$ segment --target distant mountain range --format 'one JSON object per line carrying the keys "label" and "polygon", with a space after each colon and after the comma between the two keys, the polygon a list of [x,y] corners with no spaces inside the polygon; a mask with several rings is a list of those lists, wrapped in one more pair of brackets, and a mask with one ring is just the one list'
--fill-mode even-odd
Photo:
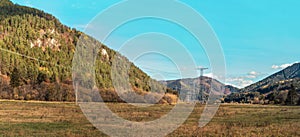
{"label": "distant mountain range", "polygon": [[[262,80],[244,88],[240,89],[230,85],[226,85],[218,81],[218,80],[207,77],[202,77],[182,79],[166,81],[164,81],[167,86],[172,89],[177,91],[181,91],[180,96],[181,100],[187,100],[187,98],[191,100],[199,99],[198,94],[192,93],[193,97],[188,97],[186,96],[190,90],[194,90],[198,92],[200,91],[200,85],[201,85],[203,93],[202,97],[207,97],[210,91],[220,90],[220,87],[224,87],[223,92],[224,90],[225,100],[230,102],[232,101],[241,102],[242,100],[250,102],[255,100],[255,99],[261,97],[260,101],[265,100],[273,100],[277,99],[277,103],[282,103],[287,97],[288,91],[292,90],[292,87],[295,88],[296,92],[300,93],[300,63],[295,63],[295,64],[280,71]],[[200,79],[202,78],[202,84],[200,84]]]}

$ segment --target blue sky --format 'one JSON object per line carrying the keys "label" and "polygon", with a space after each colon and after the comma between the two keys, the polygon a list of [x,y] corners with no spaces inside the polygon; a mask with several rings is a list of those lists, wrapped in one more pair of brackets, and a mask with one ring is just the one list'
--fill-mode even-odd
{"label": "blue sky", "polygon": [[[218,37],[223,49],[225,57],[227,74],[226,82],[241,87],[248,85],[261,79],[291,64],[299,61],[300,57],[300,25],[300,1],[296,0],[228,0],[224,1],[194,0],[180,0],[180,2],[187,4],[201,14],[209,23]],[[48,1],[42,0],[12,0],[16,3],[29,6],[43,10],[56,16],[62,23],[83,31],[87,24],[93,20],[96,15],[120,1],[116,0],[57,0]],[[203,49],[190,45],[197,45],[197,42],[179,27],[168,22],[153,20],[150,19],[146,20],[142,20],[126,24],[112,34],[104,43],[115,50],[119,50],[120,46],[129,39],[140,33],[149,32],[158,32],[170,35],[186,47],[199,66],[210,66],[209,61]],[[166,59],[156,55],[146,55],[133,62],[150,75],[159,79],[162,77],[168,79],[173,79],[177,78],[176,69],[173,64]],[[150,43],[149,39],[142,41],[135,40],[135,44]],[[211,76],[210,71],[206,71],[206,75]],[[158,78],[157,73],[163,73]],[[177,60],[183,64],[185,61]],[[170,42],[163,45],[169,46]],[[105,27],[105,23],[101,27]]]}

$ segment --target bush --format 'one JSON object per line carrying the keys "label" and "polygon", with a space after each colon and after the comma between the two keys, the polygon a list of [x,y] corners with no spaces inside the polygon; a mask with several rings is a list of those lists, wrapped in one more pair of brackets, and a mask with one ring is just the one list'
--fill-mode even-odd
{"label": "bush", "polygon": [[166,95],[165,93],[165,97],[164,95],[163,100],[165,100],[168,104],[172,105],[177,103],[177,101],[178,97],[176,95],[167,93]]}

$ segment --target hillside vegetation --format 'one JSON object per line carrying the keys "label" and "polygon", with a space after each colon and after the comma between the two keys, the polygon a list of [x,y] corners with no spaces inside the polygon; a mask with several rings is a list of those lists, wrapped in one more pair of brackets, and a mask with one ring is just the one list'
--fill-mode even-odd
{"label": "hillside vegetation", "polygon": [[[53,16],[36,9],[14,4],[8,0],[1,0],[0,3],[0,65],[0,98],[5,99],[60,101],[74,101],[75,97],[72,84],[72,61],[80,36],[86,40],[92,41],[94,46],[98,46],[100,49],[96,51],[97,55],[95,66],[96,79],[95,82],[105,101],[120,101],[114,89],[111,78],[111,67],[113,59],[117,57],[121,60],[130,65],[130,69],[128,71],[130,84],[134,92],[141,94],[146,94],[151,90],[151,86],[147,83],[151,82],[155,89],[166,90],[166,88],[156,81],[152,79],[131,63],[123,56],[107,47],[91,37],[79,31],[70,28],[62,24]],[[86,81],[91,77],[91,72],[80,76],[81,81]],[[125,66],[119,66],[121,71]],[[78,45],[83,47],[88,45]],[[83,63],[82,65],[87,65]]]}

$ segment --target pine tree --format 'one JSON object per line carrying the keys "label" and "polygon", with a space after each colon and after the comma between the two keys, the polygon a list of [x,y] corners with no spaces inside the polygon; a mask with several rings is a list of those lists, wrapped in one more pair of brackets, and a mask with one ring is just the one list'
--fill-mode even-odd
{"label": "pine tree", "polygon": [[287,98],[285,102],[286,105],[293,105],[297,104],[296,100],[297,102],[296,98],[297,100],[298,96],[295,88],[292,84],[291,87],[291,88],[288,93]]}
{"label": "pine tree", "polygon": [[39,86],[42,82],[46,81],[47,77],[48,76],[44,73],[40,72],[39,73],[37,77],[37,84],[39,84]]}
{"label": "pine tree", "polygon": [[20,86],[21,81],[20,78],[20,74],[17,68],[14,68],[12,74],[11,73],[11,78],[10,85],[15,88],[16,87]]}

